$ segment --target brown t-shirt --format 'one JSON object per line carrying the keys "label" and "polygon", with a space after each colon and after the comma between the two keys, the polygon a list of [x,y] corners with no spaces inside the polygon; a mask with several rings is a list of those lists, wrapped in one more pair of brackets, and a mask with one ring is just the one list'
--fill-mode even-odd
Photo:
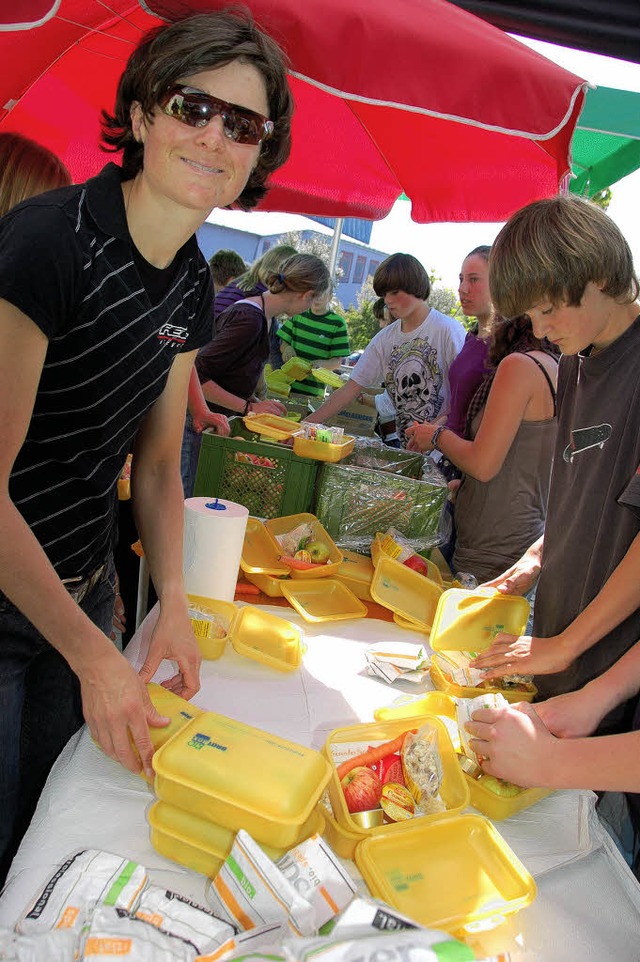
{"label": "brown t-shirt", "polygon": [[[201,383],[211,380],[229,392],[246,400],[250,398],[256,389],[260,375],[269,356],[269,336],[267,319],[261,307],[252,302],[241,300],[229,307],[217,318],[215,336],[197,355],[195,365]],[[211,403],[209,407],[214,411],[230,414],[238,413]]]}
{"label": "brown t-shirt", "polygon": [[[554,636],[566,628],[598,594],[640,531],[640,485],[637,474],[640,458],[640,317],[615,342],[598,354],[561,357],[558,382],[558,428],[545,531],[542,569],[536,594],[533,634],[538,637]],[[535,676],[540,699],[576,689],[605,671],[640,638],[640,608],[583,654],[565,672]],[[620,719],[622,708],[615,713]]]}

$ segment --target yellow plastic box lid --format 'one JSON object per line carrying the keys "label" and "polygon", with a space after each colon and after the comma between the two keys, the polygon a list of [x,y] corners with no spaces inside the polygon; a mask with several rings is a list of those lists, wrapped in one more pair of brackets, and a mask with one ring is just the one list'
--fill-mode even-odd
{"label": "yellow plastic box lid", "polygon": [[353,450],[355,443],[355,437],[344,436],[342,441],[334,443],[325,442],[293,435],[293,451],[297,456],[330,463],[337,463],[349,455]]}
{"label": "yellow plastic box lid", "polygon": [[[198,618],[198,612],[194,612],[191,617],[191,624],[199,645],[203,658],[207,660],[216,660],[222,656],[226,643],[229,638],[238,609],[234,603],[192,594],[187,594],[187,600],[189,605],[202,610],[202,617]],[[206,620],[206,614],[214,615],[215,623]]]}
{"label": "yellow plastic box lid", "polygon": [[290,847],[296,843],[303,825],[310,817],[331,775],[331,768],[325,757],[316,751],[222,715],[206,711],[186,725],[154,755],[155,791],[159,799],[234,831],[244,828],[256,841],[278,848]]}
{"label": "yellow plastic box lid", "polygon": [[343,562],[336,573],[336,577],[341,581],[361,600],[367,602],[372,602],[370,587],[374,571],[372,560],[367,556],[345,549],[343,553]]}
{"label": "yellow plastic box lid", "polygon": [[291,671],[297,669],[302,662],[303,630],[286,619],[247,604],[240,609],[234,623],[230,640],[235,650],[240,654],[280,671]]}
{"label": "yellow plastic box lid", "polygon": [[431,632],[431,646],[435,651],[457,650],[469,652],[481,651],[489,647],[498,633],[503,632],[519,635],[525,631],[530,609],[529,603],[525,597],[504,594],[493,589],[481,588],[470,590],[459,588],[450,588],[442,593],[437,606]]}
{"label": "yellow plastic box lid", "polygon": [[291,578],[305,580],[335,576],[343,560],[343,555],[324,527],[315,515],[307,512],[303,512],[292,515],[267,520],[265,526],[270,535],[274,537],[290,532],[303,523],[309,524],[312,532],[312,540],[320,542],[325,545],[329,552],[329,558],[327,563],[318,565],[306,570],[290,569],[289,574]]}
{"label": "yellow plastic box lid", "polygon": [[361,839],[380,835],[394,837],[407,831],[419,822],[429,821],[434,818],[442,818],[443,814],[422,815],[415,818],[363,829],[353,818],[347,807],[331,748],[344,743],[369,744],[390,741],[407,731],[418,729],[428,721],[437,731],[439,752],[442,764],[443,775],[440,792],[448,813],[460,813],[469,803],[469,789],[446,728],[435,715],[368,723],[334,730],[327,739],[323,751],[331,766],[331,778],[329,784],[329,796],[334,816],[340,826]]}
{"label": "yellow plastic box lid", "polygon": [[355,860],[372,895],[426,927],[445,930],[453,935],[494,927],[533,901],[536,894],[535,882],[514,853],[488,820],[479,815],[469,814],[431,820],[417,819],[410,829],[393,837],[381,835],[367,839],[356,847]]}
{"label": "yellow plastic box lid", "polygon": [[374,600],[396,613],[405,620],[422,627],[426,632],[432,625],[439,599],[442,593],[442,587],[429,579],[395,560],[383,555],[376,564],[371,586],[371,594]]}
{"label": "yellow plastic box lid", "polygon": [[[482,775],[477,779],[464,773],[469,788],[471,805],[485,815],[494,820],[501,820],[527,808],[551,793],[549,788],[519,788],[515,794],[499,794],[488,786],[496,781],[490,776]],[[374,718],[381,720],[389,720],[423,715],[436,715],[447,727],[456,751],[461,751],[454,697],[441,691],[432,691],[419,696],[400,696],[393,705],[374,710]],[[502,791],[510,791],[504,787]]]}
{"label": "yellow plastic box lid", "polygon": [[279,545],[267,530],[264,524],[258,518],[248,517],[247,524],[240,561],[240,566],[245,574],[261,574],[281,576],[288,576],[289,568],[280,561],[279,557],[282,552]]}
{"label": "yellow plastic box lid", "polygon": [[333,371],[325,368],[314,368],[310,371],[313,377],[320,382],[334,389],[339,389],[347,382]]}
{"label": "yellow plastic box lid", "polygon": [[[530,609],[529,602],[521,596],[503,594],[493,589],[479,588],[470,591],[462,588],[449,588],[443,592],[437,606],[430,637],[430,645],[434,651],[452,651],[475,652],[488,648],[498,633],[502,631],[518,635],[525,631]],[[483,691],[500,692],[509,702],[532,701],[537,691],[534,685],[517,688],[486,684],[482,688],[459,685],[448,680],[439,666],[433,661],[430,668],[431,679],[436,687],[457,697],[475,697]]]}
{"label": "yellow plastic box lid", "polygon": [[366,617],[368,609],[342,581],[335,579],[317,579],[304,581],[289,581],[282,584],[282,592],[292,606],[309,622],[324,622]]}

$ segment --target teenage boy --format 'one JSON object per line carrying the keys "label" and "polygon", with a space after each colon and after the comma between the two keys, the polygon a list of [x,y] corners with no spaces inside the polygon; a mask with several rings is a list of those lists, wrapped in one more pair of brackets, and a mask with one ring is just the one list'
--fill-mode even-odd
{"label": "teenage boy", "polygon": [[[196,243],[195,232],[215,206],[252,208],[265,193],[265,180],[289,155],[291,103],[281,50],[246,17],[225,12],[194,16],[148,33],[131,56],[119,84],[114,116],[104,115],[104,143],[123,152],[122,167],[111,164],[88,183],[47,194],[18,206],[1,220],[0,234],[0,534],[0,858],[8,859],[56,756],[84,718],[104,751],[131,770],[152,773],[149,727],[168,723],[152,707],[145,686],[163,658],[174,662],[177,672],[165,685],[188,699],[198,690],[200,653],[188,619],[182,573],[183,506],[179,458],[188,382],[196,350],[210,339],[213,295],[210,271]],[[108,638],[114,603],[112,555],[117,479],[133,440],[132,493],[136,520],[161,608],[144,667],[138,675]]]}
{"label": "teenage boy", "polygon": [[433,420],[448,410],[449,396],[448,369],[464,343],[465,331],[459,322],[429,307],[427,301],[430,291],[430,282],[424,267],[411,255],[397,252],[381,263],[374,274],[373,284],[376,295],[382,297],[391,314],[397,319],[375,335],[354,367],[350,380],[341,388],[333,393],[321,407],[306,420],[318,423],[329,420],[353,400],[364,388],[383,383],[395,408],[398,434],[403,444],[405,430],[415,421]]}
{"label": "teenage boy", "polygon": [[[538,578],[532,637],[501,634],[472,664],[487,671],[487,679],[514,672],[534,675],[540,699],[578,689],[608,670],[640,637],[640,396],[637,361],[640,354],[640,305],[630,249],[617,227],[601,209],[578,198],[557,198],[536,202],[516,213],[504,227],[493,246],[490,263],[490,287],[496,310],[507,317],[528,313],[537,337],[546,337],[562,350],[558,379],[558,429],[544,537],[534,544],[517,564],[490,584],[507,593],[525,594]],[[633,705],[618,705],[600,722],[599,733],[628,729]]]}
{"label": "teenage boy", "polygon": [[[314,366],[332,369],[342,364],[350,352],[348,333],[344,318],[329,309],[329,304],[332,291],[328,290],[314,298],[308,311],[285,319],[277,331],[277,336],[282,342],[281,351],[284,361],[295,356],[311,362]],[[312,374],[305,378],[295,382],[293,390],[297,393],[317,397],[324,396],[324,387]]]}

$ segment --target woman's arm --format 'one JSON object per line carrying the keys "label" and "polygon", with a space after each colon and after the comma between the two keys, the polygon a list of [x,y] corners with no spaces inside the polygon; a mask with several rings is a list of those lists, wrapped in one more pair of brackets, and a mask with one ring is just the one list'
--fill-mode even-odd
{"label": "woman's arm", "polygon": [[[98,629],[69,595],[34,534],[10,498],[8,489],[9,475],[27,433],[47,348],[47,339],[40,329],[24,314],[8,302],[0,300],[0,465],[1,483],[0,506],[0,588],[63,657],[80,680],[84,715],[93,736],[106,753],[134,772],[140,771],[140,759],[147,774],[152,777],[151,757],[154,752],[147,725],[166,725],[152,706],[143,682],[105,634]],[[138,760],[129,740],[129,730],[140,755]]]}
{"label": "woman's arm", "polygon": [[[520,354],[514,353],[503,359],[496,372],[479,429],[473,442],[459,437],[453,431],[447,430],[440,433],[438,447],[446,457],[467,474],[483,482],[491,480],[500,470],[526,412],[528,406],[537,391],[542,391],[544,386],[539,372],[529,359]],[[428,450],[437,424],[412,425],[406,432],[410,449]]]}

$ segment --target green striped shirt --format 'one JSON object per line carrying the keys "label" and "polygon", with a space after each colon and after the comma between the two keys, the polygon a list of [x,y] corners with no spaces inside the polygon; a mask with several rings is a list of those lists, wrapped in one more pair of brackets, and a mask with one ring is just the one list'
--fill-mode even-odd
{"label": "green striped shirt", "polygon": [[[307,311],[302,314],[286,319],[278,331],[278,336],[292,347],[298,357],[309,361],[348,357],[350,350],[347,327],[342,317],[330,311],[320,315]],[[294,391],[321,397],[324,393],[324,386],[312,376],[301,381],[294,382]]]}

